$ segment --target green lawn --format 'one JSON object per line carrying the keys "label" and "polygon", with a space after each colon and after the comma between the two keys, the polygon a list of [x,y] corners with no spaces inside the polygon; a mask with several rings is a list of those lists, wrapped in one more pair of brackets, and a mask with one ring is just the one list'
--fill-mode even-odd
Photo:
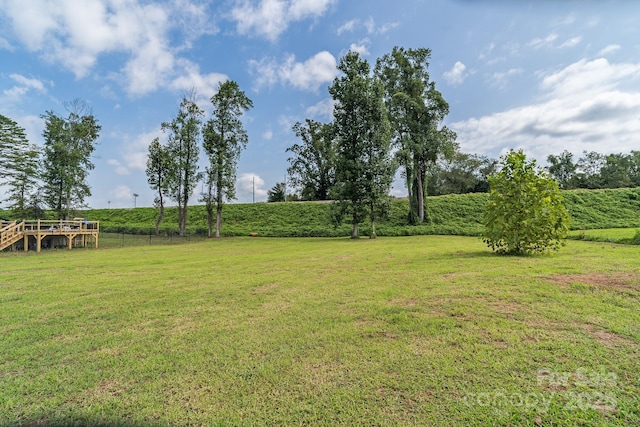
{"label": "green lawn", "polygon": [[557,255],[533,257],[495,257],[477,238],[424,236],[371,240],[235,238],[186,244],[0,255],[0,425],[408,425],[640,425],[640,259],[638,247],[571,240]]}

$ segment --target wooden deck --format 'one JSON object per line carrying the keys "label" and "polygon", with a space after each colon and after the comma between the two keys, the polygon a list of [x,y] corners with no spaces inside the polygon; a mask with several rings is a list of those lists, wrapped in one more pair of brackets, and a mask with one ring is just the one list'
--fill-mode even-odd
{"label": "wooden deck", "polygon": [[70,250],[74,247],[86,247],[88,243],[92,243],[98,248],[99,222],[77,218],[71,221],[61,220],[39,220],[15,222],[0,222],[0,251],[11,246],[14,251],[21,247],[24,252],[34,248],[38,253],[43,248],[66,247]]}

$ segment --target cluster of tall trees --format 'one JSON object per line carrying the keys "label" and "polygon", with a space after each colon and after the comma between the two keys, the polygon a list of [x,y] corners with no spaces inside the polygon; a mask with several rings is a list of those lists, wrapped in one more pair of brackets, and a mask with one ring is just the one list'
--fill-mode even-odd
{"label": "cluster of tall trees", "polygon": [[[179,235],[184,235],[186,231],[189,200],[198,182],[204,178],[205,188],[200,201],[205,203],[208,217],[208,233],[210,237],[214,234],[213,228],[215,212],[215,236],[220,237],[222,222],[222,211],[224,202],[235,199],[235,187],[237,164],[241,150],[245,148],[248,142],[248,137],[240,118],[242,114],[253,106],[252,102],[239,87],[236,82],[230,80],[220,84],[218,92],[210,99],[213,107],[212,117],[205,122],[205,113],[196,103],[195,91],[183,97],[177,114],[172,121],[162,123],[161,128],[167,136],[167,143],[163,145],[157,137],[150,143],[146,171],[149,185],[156,192],[155,203],[159,210],[156,226],[156,234],[163,219],[166,198],[177,203]],[[208,164],[204,172],[199,171],[198,164],[201,145],[208,159]]]}
{"label": "cluster of tall trees", "polygon": [[640,186],[640,151],[632,151],[628,154],[621,153],[604,155],[593,151],[589,152],[585,151],[579,159],[575,160],[573,154],[565,150],[560,155],[550,155],[546,158],[548,163],[547,170],[558,182],[562,189],[573,189],[580,188],[589,189],[633,187]]}
{"label": "cluster of tall trees", "polygon": [[450,159],[456,151],[455,133],[441,124],[450,108],[429,77],[428,68],[431,51],[425,48],[411,49],[395,47],[392,52],[378,59],[374,68],[356,52],[348,52],[341,60],[338,67],[341,73],[328,88],[334,102],[333,120],[329,123],[321,123],[308,119],[303,123],[296,123],[292,128],[301,141],[286,150],[291,154],[288,172],[292,184],[299,189],[302,200],[334,200],[333,211],[337,221],[348,215],[352,223],[352,237],[358,237],[358,225],[368,218],[371,224],[372,237],[375,237],[375,221],[380,215],[384,215],[388,207],[391,184],[396,172],[400,167],[408,189],[410,204],[409,220],[413,223],[423,222],[426,218],[425,201],[429,171],[439,158]]}
{"label": "cluster of tall trees", "polygon": [[87,181],[88,173],[94,166],[90,158],[96,147],[101,128],[87,104],[78,99],[65,105],[69,114],[65,117],[48,110],[42,117],[46,126],[43,132],[44,146],[39,147],[27,141],[25,130],[14,121],[7,117],[0,115],[0,184],[8,187],[6,202],[16,217],[29,218],[41,218],[44,207],[54,211],[59,219],[68,219],[73,211],[86,206],[85,201],[92,193]]}

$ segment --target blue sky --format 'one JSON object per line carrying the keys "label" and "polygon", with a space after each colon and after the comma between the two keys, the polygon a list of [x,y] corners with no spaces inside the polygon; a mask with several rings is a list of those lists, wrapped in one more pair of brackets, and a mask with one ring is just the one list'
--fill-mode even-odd
{"label": "blue sky", "polygon": [[[65,116],[64,102],[79,98],[89,103],[103,128],[88,183],[92,188],[91,207],[133,207],[133,193],[138,193],[137,206],[151,206],[153,197],[144,173],[148,143],[160,133],[160,123],[173,119],[183,94],[195,87],[205,108],[221,80],[234,79],[253,101],[255,106],[244,118],[250,141],[238,164],[238,202],[251,202],[254,181],[256,202],[266,200],[266,191],[284,178],[288,164],[285,149],[297,141],[290,126],[307,118],[329,122],[332,108],[327,89],[337,74],[336,63],[349,50],[359,51],[371,64],[395,46],[431,48],[430,75],[451,106],[446,124],[457,132],[461,151],[497,157],[510,148],[521,148],[543,165],[547,155],[569,150],[579,156],[585,150],[606,153],[640,149],[640,1],[405,0],[393,2],[385,0],[164,0],[0,0],[0,112],[26,129],[31,142],[42,144],[42,115],[47,109]],[[406,191],[398,179],[392,192],[403,196]]]}

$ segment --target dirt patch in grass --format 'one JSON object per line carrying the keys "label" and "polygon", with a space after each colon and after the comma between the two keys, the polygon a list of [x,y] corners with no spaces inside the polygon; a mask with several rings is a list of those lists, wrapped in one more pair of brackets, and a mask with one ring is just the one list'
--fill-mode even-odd
{"label": "dirt patch in grass", "polygon": [[626,338],[614,333],[597,328],[594,324],[576,324],[576,326],[587,332],[595,338],[599,342],[609,348],[614,348],[622,344],[633,345],[636,343]]}
{"label": "dirt patch in grass", "polygon": [[413,307],[417,306],[418,302],[415,298],[395,298],[387,302],[388,306],[404,307]]}
{"label": "dirt patch in grass", "polygon": [[640,275],[628,273],[613,273],[609,274],[601,273],[589,273],[587,274],[560,274],[551,276],[543,277],[544,280],[563,286],[568,286],[573,283],[581,283],[594,286],[620,289],[623,290],[631,290],[640,291]]}

